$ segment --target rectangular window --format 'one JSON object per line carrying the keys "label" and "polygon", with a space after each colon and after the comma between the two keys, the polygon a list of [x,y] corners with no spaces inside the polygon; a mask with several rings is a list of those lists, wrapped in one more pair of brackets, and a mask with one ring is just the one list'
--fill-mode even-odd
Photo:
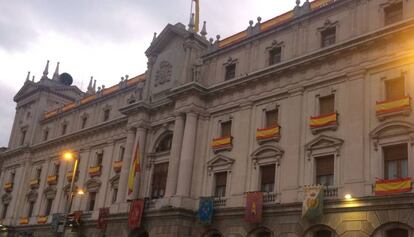
{"label": "rectangular window", "polygon": [[21,136],[20,145],[24,145],[25,140],[27,131],[26,130],[22,130],[21,132]]}
{"label": "rectangular window", "polygon": [[275,48],[269,51],[269,66],[272,65],[276,64],[281,62],[281,47],[276,47],[278,48]]}
{"label": "rectangular window", "polygon": [[217,197],[225,197],[226,193],[227,176],[227,172],[219,172],[221,173],[216,173],[214,174],[215,182],[214,196]]}
{"label": "rectangular window", "polygon": [[87,123],[87,117],[84,117],[82,118],[81,129],[84,129],[86,127]]}
{"label": "rectangular window", "polygon": [[36,169],[36,177],[35,178],[39,180],[40,180],[41,176],[41,171],[43,170],[39,167],[37,168]]}
{"label": "rectangular window", "polygon": [[48,216],[49,216],[51,212],[53,201],[53,199],[48,199],[46,200],[46,204],[45,215]]}
{"label": "rectangular window", "polygon": [[124,157],[125,151],[125,147],[124,146],[120,146],[119,155],[118,161],[122,161]]}
{"label": "rectangular window", "polygon": [[60,163],[55,163],[54,168],[54,175],[57,176],[59,175],[60,165]]}
{"label": "rectangular window", "polygon": [[326,47],[335,44],[336,38],[336,27],[331,27],[326,29],[321,32],[321,46],[324,47]]}
{"label": "rectangular window", "polygon": [[112,197],[111,202],[113,205],[116,201],[118,190],[118,188],[114,188],[112,192]]}
{"label": "rectangular window", "polygon": [[264,166],[260,167],[261,175],[261,191],[264,192],[274,192],[275,178],[275,165],[266,165],[268,166]]}
{"label": "rectangular window", "polygon": [[403,77],[398,78],[385,81],[386,100],[391,100],[400,99],[405,96],[405,81]]}
{"label": "rectangular window", "polygon": [[335,112],[335,97],[334,95],[330,95],[328,96],[320,97],[319,100],[319,114],[322,115],[331,114]]}
{"label": "rectangular window", "polygon": [[103,117],[103,121],[108,121],[109,120],[110,110],[109,109],[105,109],[104,112]]}
{"label": "rectangular window", "polygon": [[96,166],[101,166],[103,162],[103,157],[104,153],[103,151],[98,153],[97,152],[96,159]]}
{"label": "rectangular window", "polygon": [[407,144],[397,144],[399,145],[388,146],[383,148],[384,162],[384,178],[387,179],[391,179],[404,178],[408,177],[408,149]]}
{"label": "rectangular window", "polygon": [[15,171],[12,171],[10,174],[10,182],[13,183],[14,183],[15,177]]}
{"label": "rectangular window", "polygon": [[276,126],[278,123],[278,111],[276,108],[275,110],[265,111],[265,124],[266,128],[268,128]]}
{"label": "rectangular window", "polygon": [[65,135],[67,130],[67,124],[63,124],[62,126],[61,135]]}
{"label": "rectangular window", "polygon": [[231,120],[229,121],[223,122],[220,124],[221,128],[221,137],[227,137],[231,136],[231,132],[232,122]]}
{"label": "rectangular window", "polygon": [[88,210],[89,211],[93,211],[95,206],[96,200],[96,192],[90,192],[89,195]]}
{"label": "rectangular window", "polygon": [[168,170],[168,163],[164,163],[160,164],[155,164],[153,169],[152,182],[151,187],[152,193],[151,197],[154,198],[161,198],[163,197],[165,193],[166,185]]}
{"label": "rectangular window", "polygon": [[316,183],[321,185],[328,186],[333,186],[334,184],[334,155],[326,155],[328,156],[323,156],[315,158],[316,166]]}
{"label": "rectangular window", "polygon": [[29,204],[27,217],[31,217],[33,213],[34,204],[35,203],[30,201]]}
{"label": "rectangular window", "polygon": [[385,25],[387,25],[395,23],[402,20],[403,18],[403,4],[402,2],[398,2],[400,3],[393,4],[385,8],[384,9],[385,21]]}
{"label": "rectangular window", "polygon": [[2,219],[5,219],[7,214],[8,208],[8,204],[4,204],[3,206],[2,215]]}
{"label": "rectangular window", "polygon": [[49,134],[49,130],[45,130],[43,134],[43,141],[47,141],[48,139]]}
{"label": "rectangular window", "polygon": [[235,78],[236,72],[236,65],[234,62],[233,64],[227,65],[225,68],[225,80],[229,80]]}

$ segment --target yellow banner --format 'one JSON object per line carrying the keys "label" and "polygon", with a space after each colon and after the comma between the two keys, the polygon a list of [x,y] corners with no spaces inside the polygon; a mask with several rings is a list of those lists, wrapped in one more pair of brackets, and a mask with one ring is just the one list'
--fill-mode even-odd
{"label": "yellow banner", "polygon": [[213,139],[212,146],[214,147],[218,147],[227,145],[231,144],[231,137],[223,137],[221,138]]}
{"label": "yellow banner", "polygon": [[397,193],[407,192],[411,191],[412,187],[412,183],[411,178],[404,178],[406,179],[386,180],[377,181],[375,185],[375,194],[378,195],[383,195]]}
{"label": "yellow banner", "polygon": [[317,117],[311,117],[310,122],[310,126],[313,127],[320,127],[329,125],[334,124],[337,122],[337,113],[333,113],[333,114],[324,115]]}
{"label": "yellow banner", "polygon": [[43,224],[47,222],[48,218],[48,216],[39,216],[37,219],[38,224]]}
{"label": "yellow banner", "polygon": [[261,129],[257,129],[256,134],[256,138],[258,139],[262,139],[267,138],[274,137],[278,135],[280,130],[278,125],[275,127]]}
{"label": "yellow banner", "polygon": [[398,111],[405,108],[409,108],[410,106],[410,97],[404,97],[404,98],[396,100],[391,101],[387,101],[377,102],[376,106],[376,110],[377,114],[380,114],[385,113]]}
{"label": "yellow banner", "polygon": [[94,174],[100,172],[101,168],[101,166],[98,166],[94,167],[90,167],[89,170],[89,174]]}

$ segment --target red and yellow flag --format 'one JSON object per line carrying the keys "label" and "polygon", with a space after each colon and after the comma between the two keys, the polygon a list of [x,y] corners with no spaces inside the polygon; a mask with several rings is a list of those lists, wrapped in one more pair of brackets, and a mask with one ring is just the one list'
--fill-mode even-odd
{"label": "red and yellow flag", "polygon": [[280,127],[278,126],[272,126],[274,127],[266,128],[258,128],[256,132],[256,138],[259,139],[264,139],[278,136],[280,131]]}
{"label": "red and yellow flag", "polygon": [[333,113],[331,114],[323,115],[316,117],[311,117],[310,122],[310,127],[313,128],[323,127],[325,126],[337,124],[337,113]]}
{"label": "red and yellow flag", "polygon": [[411,98],[408,96],[407,96],[400,99],[385,101],[381,101],[376,103],[376,113],[379,114],[383,114],[400,111],[405,109],[409,109],[411,105],[410,102],[411,102]]}
{"label": "red and yellow flag", "polygon": [[140,154],[138,138],[136,140],[136,145],[133,154],[133,163],[131,167],[130,166],[130,170],[128,182],[128,193],[129,195],[133,193],[134,191],[135,182],[135,178],[137,173],[140,172]]}
{"label": "red and yellow flag", "polygon": [[376,181],[375,186],[375,195],[383,195],[400,193],[407,192],[411,191],[412,187],[412,182],[411,178],[401,178],[403,179],[385,180],[380,180]]}
{"label": "red and yellow flag", "polygon": [[262,218],[263,200],[263,193],[261,192],[248,192],[246,195],[246,200],[245,217],[245,221],[252,223],[260,223]]}

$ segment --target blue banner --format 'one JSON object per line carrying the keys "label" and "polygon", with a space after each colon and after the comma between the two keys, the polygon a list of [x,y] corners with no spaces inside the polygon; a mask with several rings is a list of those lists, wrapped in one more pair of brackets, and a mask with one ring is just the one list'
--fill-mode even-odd
{"label": "blue banner", "polygon": [[61,216],[61,214],[60,213],[56,213],[52,215],[52,219],[51,223],[52,231],[56,233],[58,232]]}
{"label": "blue banner", "polygon": [[214,207],[213,206],[213,198],[211,197],[200,197],[199,209],[198,212],[199,220],[201,224],[207,225],[212,223]]}

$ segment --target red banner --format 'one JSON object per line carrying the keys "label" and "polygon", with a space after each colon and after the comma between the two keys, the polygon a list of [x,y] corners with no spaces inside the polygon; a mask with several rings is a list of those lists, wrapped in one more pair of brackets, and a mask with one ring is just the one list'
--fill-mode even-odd
{"label": "red banner", "polygon": [[263,198],[263,193],[261,192],[248,192],[246,196],[246,200],[245,219],[246,221],[252,223],[260,223],[262,218]]}
{"label": "red banner", "polygon": [[107,218],[109,215],[109,208],[100,208],[99,211],[99,215],[97,223],[98,225],[98,229],[105,229],[107,225]]}
{"label": "red banner", "polygon": [[128,225],[130,229],[135,229],[140,227],[141,223],[142,216],[144,207],[144,200],[133,200],[131,204],[128,221]]}

